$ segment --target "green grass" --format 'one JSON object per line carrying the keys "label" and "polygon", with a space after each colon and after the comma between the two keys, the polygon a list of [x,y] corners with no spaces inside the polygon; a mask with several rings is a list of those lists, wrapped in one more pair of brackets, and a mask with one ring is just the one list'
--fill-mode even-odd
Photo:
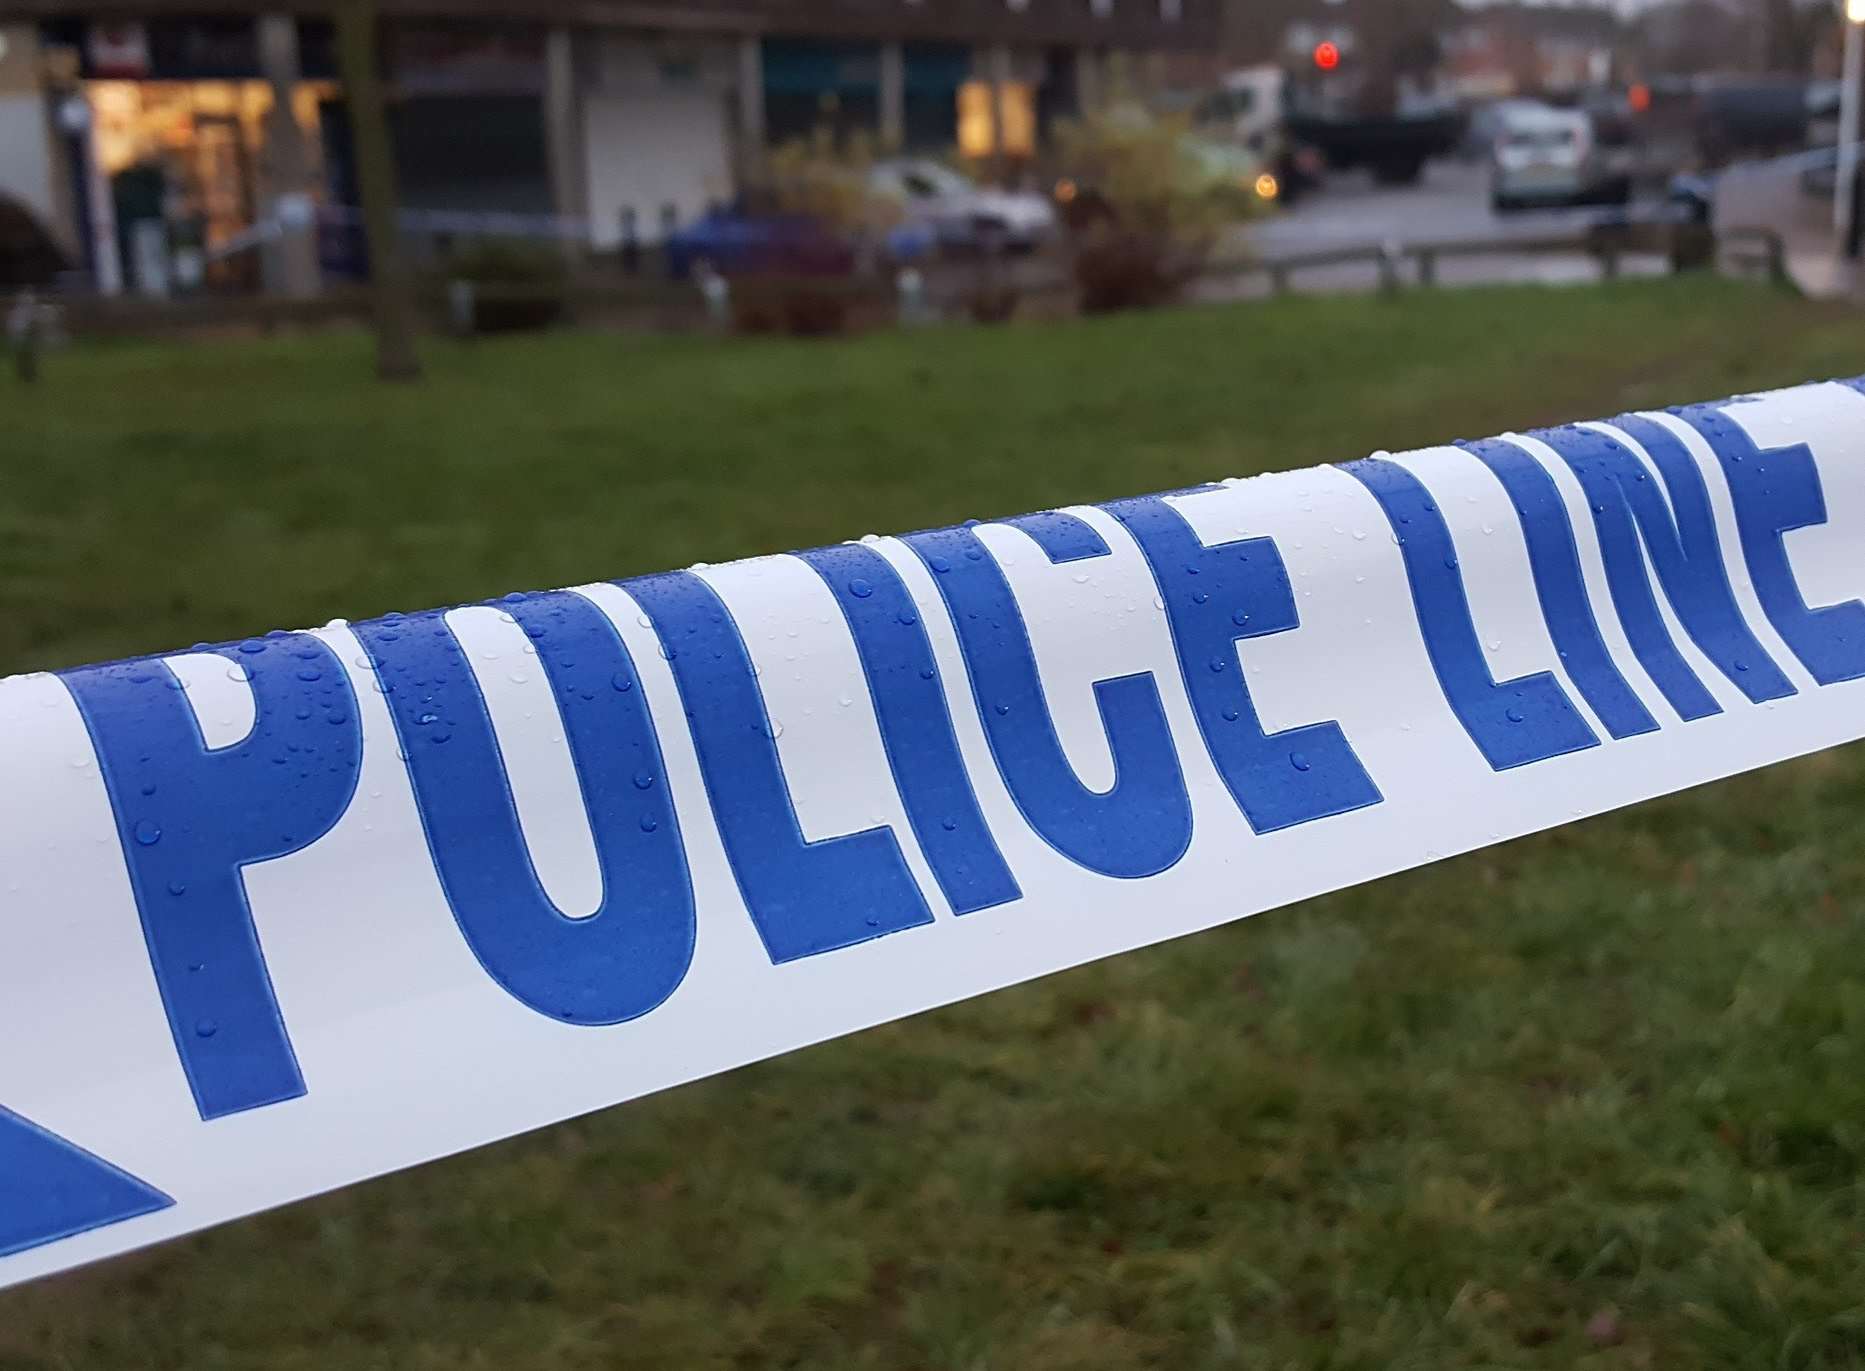
{"label": "green grass", "polygon": [[[1627,1367],[1865,1367],[1865,753],[1831,753],[1499,848],[892,1026],[0,1297],[0,1367],[805,1368]],[[0,385],[0,669],[38,668],[210,639],[1044,506],[1865,369],[1857,317],[1730,284],[1662,282],[1563,292],[1463,291],[1384,302],[1317,298],[1063,326],[905,335],[809,346],[564,336],[429,349],[432,379],[410,391],[359,385],[368,353],[353,336],[239,346],[103,348],[56,356],[37,390]]]}

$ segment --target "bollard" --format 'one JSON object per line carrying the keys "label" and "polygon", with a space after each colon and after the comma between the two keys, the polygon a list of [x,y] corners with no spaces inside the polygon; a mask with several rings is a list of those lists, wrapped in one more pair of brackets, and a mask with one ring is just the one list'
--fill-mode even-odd
{"label": "bollard", "polygon": [[18,296],[8,314],[7,333],[14,353],[16,374],[23,383],[31,384],[39,379],[41,353],[44,342],[44,328],[43,311],[33,290],[27,289]]}
{"label": "bollard", "polygon": [[453,332],[459,337],[472,337],[477,331],[477,290],[474,281],[463,279],[455,279],[449,282],[447,290],[449,317]]}
{"label": "bollard", "polygon": [[1389,296],[1397,295],[1401,285],[1399,264],[1403,249],[1396,240],[1388,240],[1380,246],[1377,259],[1380,294]]}
{"label": "bollard", "polygon": [[641,264],[641,247],[639,236],[637,210],[631,206],[622,207],[620,215],[620,265],[624,274],[635,275],[639,273]]}
{"label": "bollard", "polygon": [[[1865,736],[1865,602],[1847,596],[1865,585],[1865,377],[983,522],[217,644],[0,681],[0,1035],[25,1047],[0,1059],[0,1287],[123,1252],[962,999]],[[595,484],[583,495],[628,509],[629,491]]]}
{"label": "bollard", "polygon": [[935,321],[936,315],[929,302],[923,274],[913,267],[904,267],[897,273],[896,280],[898,322],[903,327],[919,327]]}
{"label": "bollard", "polygon": [[1784,239],[1778,232],[1767,230],[1765,236],[1769,282],[1776,287],[1792,290],[1797,288],[1787,262]]}
{"label": "bollard", "polygon": [[712,326],[721,330],[729,329],[732,321],[731,288],[728,279],[714,269],[710,263],[702,261],[696,265],[694,274],[705,306],[708,320]]}
{"label": "bollard", "polygon": [[1673,273],[1713,269],[1716,263],[1717,241],[1715,233],[1708,225],[1692,222],[1681,222],[1670,226],[1667,244],[1670,268]]}

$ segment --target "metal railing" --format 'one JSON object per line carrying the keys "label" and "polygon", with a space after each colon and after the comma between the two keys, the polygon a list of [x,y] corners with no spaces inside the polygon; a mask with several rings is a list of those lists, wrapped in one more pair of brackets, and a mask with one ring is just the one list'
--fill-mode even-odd
{"label": "metal railing", "polygon": [[[1784,288],[1793,288],[1782,237],[1772,230],[1752,227],[1713,232],[1702,225],[1636,224],[1591,226],[1578,233],[1345,245],[1274,257],[1249,256],[1205,261],[1185,285],[1262,281],[1271,297],[1294,291],[1299,277],[1342,267],[1372,265],[1383,292],[1439,286],[1446,261],[1499,256],[1586,256],[1597,262],[1601,280],[1618,278],[1629,256],[1663,256],[1673,271],[1720,264],[1755,273]],[[41,298],[56,311],[57,327],[33,330],[30,339],[204,333],[228,330],[267,332],[361,321],[368,316],[369,296],[365,286],[343,283],[309,299],[213,294],[164,299],[70,295]],[[730,294],[745,287],[697,281],[603,273],[569,273],[563,281],[457,283],[438,277],[421,294],[428,317],[438,328],[471,331],[475,311],[483,304],[554,300],[565,319],[633,314],[646,328],[693,328],[730,318]],[[983,281],[1020,299],[1072,300],[1078,288],[1066,260],[1037,259],[1008,272],[992,262],[938,273],[936,281],[912,269],[891,277],[801,277],[791,284],[917,319],[954,312]],[[17,312],[17,302],[0,300],[0,318]]]}

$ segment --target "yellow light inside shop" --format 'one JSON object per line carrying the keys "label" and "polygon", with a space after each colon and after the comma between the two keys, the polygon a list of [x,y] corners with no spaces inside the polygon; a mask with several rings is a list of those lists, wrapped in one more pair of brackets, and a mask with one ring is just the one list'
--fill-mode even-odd
{"label": "yellow light inside shop", "polygon": [[[994,83],[971,79],[960,86],[957,95],[959,151],[964,157],[978,159],[989,157],[1000,151],[1011,157],[1031,157],[1035,150],[1036,120],[1035,90],[1031,83],[1018,81],[1006,82],[995,88],[999,98],[993,101]],[[999,146],[999,128],[1003,137]]]}
{"label": "yellow light inside shop", "polygon": [[983,158],[992,155],[995,150],[995,124],[992,110],[991,85],[982,81],[967,81],[959,87],[957,95],[959,151],[967,158]]}
{"label": "yellow light inside shop", "polygon": [[1027,82],[1009,82],[1000,87],[999,116],[1002,129],[1003,151],[1009,156],[1026,158],[1034,155],[1036,138],[1036,108],[1034,86]]}
{"label": "yellow light inside shop", "polygon": [[[256,157],[265,145],[264,123],[275,100],[270,84],[258,80],[185,82],[98,80],[85,83],[84,94],[91,107],[98,160],[107,176],[152,158],[186,158],[197,145],[203,123],[232,121],[239,130],[239,141]],[[304,82],[293,88],[291,104],[293,115],[309,143],[313,163],[317,157],[320,104],[336,94],[334,82]]]}

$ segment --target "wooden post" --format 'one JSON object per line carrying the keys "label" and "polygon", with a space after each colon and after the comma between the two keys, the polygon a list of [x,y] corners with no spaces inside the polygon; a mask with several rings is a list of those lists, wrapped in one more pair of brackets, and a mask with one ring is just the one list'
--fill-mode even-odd
{"label": "wooden post", "polygon": [[1787,265],[1784,240],[1780,233],[1770,229],[1766,231],[1767,260],[1770,283],[1778,287],[1794,288],[1795,284]]}
{"label": "wooden post", "polygon": [[38,381],[42,330],[42,310],[35,291],[28,289],[15,301],[7,321],[15,352],[15,365],[19,380],[29,384]]}
{"label": "wooden post", "polygon": [[316,236],[310,211],[310,172],[309,151],[292,102],[301,74],[296,18],[292,14],[262,14],[254,23],[262,71],[271,88],[272,104],[264,120],[264,145],[260,160],[264,212],[282,222],[283,233],[262,250],[263,277],[267,291],[290,298],[310,298],[321,289]]}
{"label": "wooden post", "polygon": [[1387,243],[1379,249],[1377,259],[1380,293],[1389,296],[1397,294],[1400,288],[1399,264],[1400,248],[1396,243]]}
{"label": "wooden post", "polygon": [[414,338],[414,299],[400,251],[394,164],[377,64],[378,15],[375,0],[339,0],[335,12],[340,76],[349,117],[367,249],[378,376],[387,382],[419,380],[421,368]]}

